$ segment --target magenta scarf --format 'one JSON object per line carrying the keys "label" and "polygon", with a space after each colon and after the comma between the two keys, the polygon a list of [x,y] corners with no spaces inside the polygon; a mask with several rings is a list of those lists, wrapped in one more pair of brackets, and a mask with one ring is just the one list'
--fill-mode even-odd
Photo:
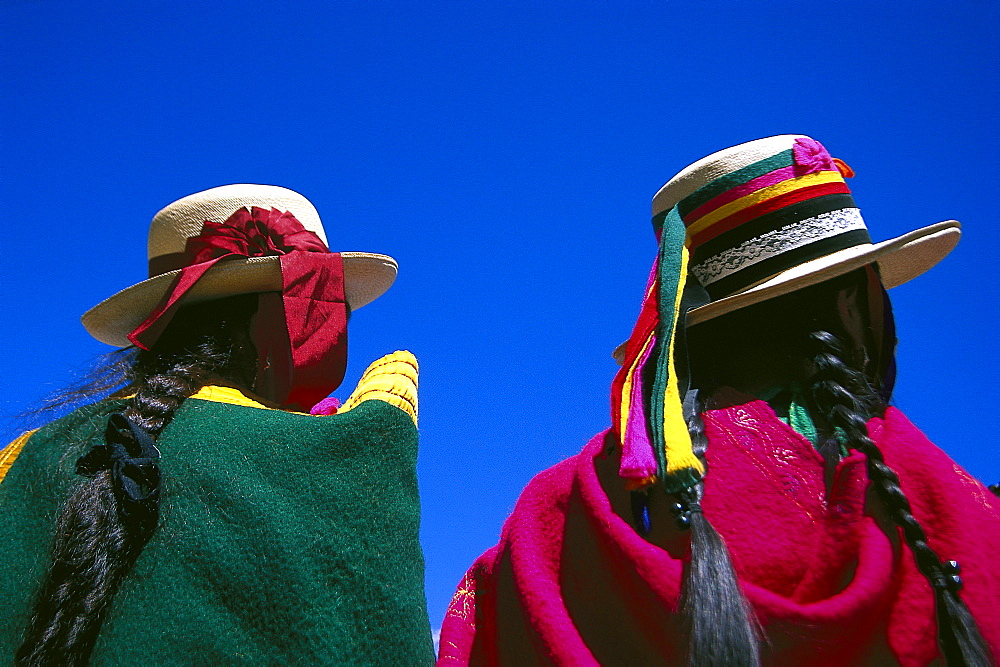
{"label": "magenta scarf", "polygon": [[[781,421],[764,401],[705,413],[709,469],[702,507],[731,550],[735,568],[767,636],[761,660],[768,665],[928,664],[938,656],[933,593],[894,528],[887,534],[866,511],[865,455],[855,451],[838,464],[829,496],[825,491],[822,459],[809,442]],[[536,476],[526,488],[503,529],[500,543],[481,556],[467,573],[449,607],[441,633],[439,665],[540,664],[571,665],[628,664],[675,664],[683,659],[684,634],[676,612],[685,554],[682,544],[672,553],[649,543],[613,511],[597,477],[595,461],[605,450],[606,431],[592,439],[581,453]],[[959,560],[965,585],[961,593],[996,656],[1000,654],[1000,500],[958,466],[893,407],[882,418],[869,421],[869,432],[897,474],[916,514],[941,558]]]}

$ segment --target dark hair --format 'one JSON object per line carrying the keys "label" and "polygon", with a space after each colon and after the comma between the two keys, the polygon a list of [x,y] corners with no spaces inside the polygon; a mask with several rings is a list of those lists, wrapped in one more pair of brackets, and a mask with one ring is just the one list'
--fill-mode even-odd
{"label": "dark hair", "polygon": [[[873,268],[866,268],[735,312],[691,329],[688,334],[693,384],[707,394],[726,385],[749,392],[802,382],[822,439],[818,448],[830,469],[840,459],[840,434],[845,447],[866,454],[869,477],[891,520],[901,528],[920,570],[934,588],[937,604],[939,646],[949,665],[991,665],[990,653],[971,614],[957,594],[959,583],[956,573],[933,552],[900,487],[898,475],[885,463],[880,451],[867,433],[867,419],[883,413],[891,395],[895,370],[894,353],[895,337],[890,303]],[[746,628],[754,626],[750,610],[733,585],[734,576],[722,539],[693,529],[704,517],[698,511],[690,512],[692,531],[692,562],[684,589],[685,615],[691,619],[691,664],[747,664],[746,659],[756,661],[756,644],[749,651]],[[689,417],[689,427],[696,450],[703,461],[705,437],[699,406]],[[739,651],[750,657],[727,663],[720,657]],[[695,562],[696,555],[710,563],[706,567]],[[701,570],[711,568],[713,578],[699,574]],[[700,487],[688,491],[700,500]],[[679,506],[685,512],[686,500],[681,496]]]}
{"label": "dark hair", "polygon": [[[702,413],[715,391],[723,387],[732,387],[752,393],[791,380],[799,380],[807,376],[807,365],[795,319],[807,319],[810,330],[819,315],[810,315],[817,301],[804,290],[734,312],[688,330],[686,334],[692,384],[699,398],[685,401],[685,413],[694,452],[706,467],[706,478],[712,477],[705,455],[708,444]],[[677,496],[673,507],[679,527],[690,528],[691,553],[682,584],[681,611],[688,638],[687,659],[688,665],[713,666],[736,665],[750,667],[760,664],[759,625],[752,608],[743,593],[725,542],[701,510],[700,503],[704,487],[704,480]]]}
{"label": "dark hair", "polygon": [[[154,504],[147,515],[124,515],[109,471],[102,471],[84,480],[65,503],[56,524],[51,563],[47,571],[16,658],[16,665],[86,665],[97,639],[103,618],[120,584],[155,531],[159,504]],[[250,321],[258,306],[256,293],[182,307],[152,350],[131,353],[131,364],[114,361],[115,366],[97,370],[93,386],[73,388],[63,396],[73,399],[106,391],[116,376],[128,384],[121,393],[132,394],[121,414],[156,439],[187,397],[209,382],[219,379],[251,390],[256,372],[256,354],[250,336]]]}
{"label": "dark hair", "polygon": [[[701,510],[700,503],[704,488],[704,479],[678,496],[678,503],[674,506],[679,524],[690,529],[691,556],[686,568],[681,599],[681,613],[688,635],[688,665],[717,666],[751,667],[760,663],[758,625],[751,606],[743,594],[724,541]],[[702,400],[695,399],[688,410],[687,422],[695,454],[707,468],[705,453],[708,442],[701,413],[703,409]]]}
{"label": "dark hair", "polygon": [[943,563],[928,543],[925,532],[912,513],[910,503],[901,489],[899,477],[885,462],[881,452],[867,433],[866,423],[876,406],[880,407],[876,391],[864,374],[844,363],[845,347],[837,337],[827,331],[816,331],[809,337],[815,346],[814,364],[815,368],[814,381],[811,387],[812,401],[825,422],[826,432],[831,435],[838,430],[843,434],[847,447],[863,452],[867,459],[868,474],[876,493],[892,521],[902,529],[902,534],[914,557],[919,570],[928,579],[935,593],[939,644],[948,665],[988,666],[993,664],[990,652],[968,608],[957,594],[962,584],[955,565]]}

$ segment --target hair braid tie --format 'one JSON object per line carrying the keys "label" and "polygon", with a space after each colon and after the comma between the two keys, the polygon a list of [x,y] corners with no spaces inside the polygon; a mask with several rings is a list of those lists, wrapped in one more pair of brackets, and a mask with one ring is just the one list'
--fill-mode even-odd
{"label": "hair braid tie", "polygon": [[675,523],[678,528],[684,530],[690,527],[692,513],[702,513],[700,501],[700,494],[692,487],[677,494],[678,500],[672,504],[670,508],[675,517]]}
{"label": "hair braid tie", "polygon": [[76,473],[92,478],[98,471],[109,471],[120,517],[122,521],[134,521],[155,525],[158,518],[160,494],[160,470],[158,465],[159,451],[148,433],[131,420],[119,413],[110,415],[103,441],[96,442],[76,463]]}

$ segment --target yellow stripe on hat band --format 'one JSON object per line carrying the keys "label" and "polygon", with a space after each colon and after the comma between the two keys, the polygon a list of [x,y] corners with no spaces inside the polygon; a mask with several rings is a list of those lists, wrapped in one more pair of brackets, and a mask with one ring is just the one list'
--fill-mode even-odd
{"label": "yellow stripe on hat band", "polygon": [[789,179],[762,189],[731,202],[707,214],[687,227],[687,235],[689,239],[720,220],[751,206],[780,195],[807,187],[836,182],[844,182],[842,175],[837,171],[820,171]]}

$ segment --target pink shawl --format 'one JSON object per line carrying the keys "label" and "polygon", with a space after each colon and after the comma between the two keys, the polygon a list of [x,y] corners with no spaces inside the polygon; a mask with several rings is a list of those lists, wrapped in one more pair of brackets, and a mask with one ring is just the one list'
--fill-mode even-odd
{"label": "pink shawl", "polygon": [[[702,508],[727,542],[738,574],[766,636],[762,657],[765,664],[881,664],[924,665],[938,658],[933,594],[895,530],[884,531],[866,511],[866,491],[865,456],[855,451],[838,465],[829,494],[825,490],[822,459],[807,440],[779,420],[765,402],[758,401],[706,413],[709,471]],[[606,432],[595,436],[581,453],[539,474],[528,484],[503,529],[500,543],[483,554],[468,571],[452,600],[442,628],[439,664],[542,664],[575,665],[676,663],[683,657],[684,638],[676,613],[684,553],[651,545],[614,511],[598,479],[594,461],[605,449]],[[933,547],[944,560],[959,560],[965,585],[961,593],[996,656],[1000,651],[1000,500],[938,449],[897,410],[891,407],[882,418],[869,421],[869,432],[897,474]]]}

